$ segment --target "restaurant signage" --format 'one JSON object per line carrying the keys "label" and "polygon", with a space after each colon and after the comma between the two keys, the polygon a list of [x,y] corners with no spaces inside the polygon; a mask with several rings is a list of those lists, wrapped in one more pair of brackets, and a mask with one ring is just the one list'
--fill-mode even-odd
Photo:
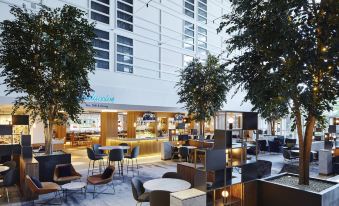
{"label": "restaurant signage", "polygon": [[115,98],[110,96],[99,96],[94,93],[92,94],[88,97],[84,100],[86,101],[91,102],[108,103],[113,103],[115,102]]}

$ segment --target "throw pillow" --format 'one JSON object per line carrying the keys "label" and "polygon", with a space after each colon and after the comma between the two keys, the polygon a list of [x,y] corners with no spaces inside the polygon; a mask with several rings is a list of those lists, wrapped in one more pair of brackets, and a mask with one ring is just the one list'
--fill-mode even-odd
{"label": "throw pillow", "polygon": [[108,167],[107,167],[101,176],[102,179],[106,179],[110,177],[111,176],[113,172],[112,168]]}
{"label": "throw pillow", "polygon": [[58,168],[59,169],[58,173],[59,171],[59,177],[67,177],[72,176],[72,174],[71,165],[69,164],[67,165],[65,165]]}
{"label": "throw pillow", "polygon": [[42,185],[38,178],[34,177],[30,177],[33,182],[38,188],[42,188]]}

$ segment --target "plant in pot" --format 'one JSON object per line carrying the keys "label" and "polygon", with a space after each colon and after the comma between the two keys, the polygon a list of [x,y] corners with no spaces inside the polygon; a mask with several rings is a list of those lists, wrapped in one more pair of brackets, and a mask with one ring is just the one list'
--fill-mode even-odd
{"label": "plant in pot", "polygon": [[200,133],[203,138],[204,134],[205,121],[209,121],[215,114],[216,112],[220,110],[226,100],[226,94],[229,89],[228,83],[224,80],[228,77],[223,67],[220,66],[218,58],[214,56],[209,54],[205,64],[202,64],[199,60],[195,58],[184,68],[180,72],[180,78],[176,85],[178,89],[179,100],[178,103],[183,103],[185,108],[195,121],[199,122],[200,126]]}
{"label": "plant in pot", "polygon": [[[266,111],[267,104],[272,104],[272,107],[281,108],[284,114],[288,108],[294,121],[298,136],[300,152],[299,171],[299,184],[309,185],[309,167],[313,130],[316,122],[322,120],[324,111],[330,111],[339,94],[338,79],[338,39],[336,31],[338,27],[338,8],[334,0],[323,0],[319,2],[304,0],[275,1],[257,0],[253,1],[245,0],[232,2],[232,12],[224,16],[219,28],[219,32],[224,31],[231,36],[226,42],[228,46],[228,51],[234,55],[229,57],[225,65],[229,70],[231,81],[240,88],[247,91],[245,99],[250,101],[256,110]],[[302,122],[303,117],[306,123]]]}
{"label": "plant in pot", "polygon": [[79,115],[82,111],[81,102],[90,95],[91,88],[88,78],[89,73],[94,72],[94,51],[91,40],[95,38],[94,25],[89,23],[83,11],[74,7],[67,5],[61,8],[51,9],[42,5],[41,8],[36,14],[17,7],[12,7],[10,12],[14,16],[13,20],[4,20],[0,25],[1,29],[0,40],[0,63],[3,68],[1,75],[4,79],[4,83],[7,87],[6,94],[14,94],[17,96],[14,103],[13,114],[21,107],[28,113],[33,121],[40,119],[44,125],[45,145],[47,154],[52,154],[52,149],[51,144],[53,132],[53,126],[57,124],[62,124],[69,118],[76,121]]}

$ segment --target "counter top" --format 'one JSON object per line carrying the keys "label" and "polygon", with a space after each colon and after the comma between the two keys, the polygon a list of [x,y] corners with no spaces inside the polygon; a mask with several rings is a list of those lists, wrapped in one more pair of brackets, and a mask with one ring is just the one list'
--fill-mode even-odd
{"label": "counter top", "polygon": [[124,141],[128,142],[129,141],[139,141],[154,140],[167,140],[170,138],[166,137],[157,137],[155,138],[138,138],[140,139],[134,138],[107,138],[107,140],[113,140]]}

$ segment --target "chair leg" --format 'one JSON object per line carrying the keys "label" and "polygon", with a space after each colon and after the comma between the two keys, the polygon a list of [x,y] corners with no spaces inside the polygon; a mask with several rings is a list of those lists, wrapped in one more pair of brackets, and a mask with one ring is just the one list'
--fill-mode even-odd
{"label": "chair leg", "polygon": [[137,161],[137,157],[136,159],[135,157],[136,163],[138,174],[139,176],[139,166]]}
{"label": "chair leg", "polygon": [[91,159],[89,162],[88,168],[88,172],[87,176],[89,176],[89,174],[91,163]]}
{"label": "chair leg", "polygon": [[94,200],[96,189],[95,184],[94,186],[93,198]]}
{"label": "chair leg", "polygon": [[6,186],[5,188],[7,200],[8,204],[9,202],[9,197],[8,188]]}

